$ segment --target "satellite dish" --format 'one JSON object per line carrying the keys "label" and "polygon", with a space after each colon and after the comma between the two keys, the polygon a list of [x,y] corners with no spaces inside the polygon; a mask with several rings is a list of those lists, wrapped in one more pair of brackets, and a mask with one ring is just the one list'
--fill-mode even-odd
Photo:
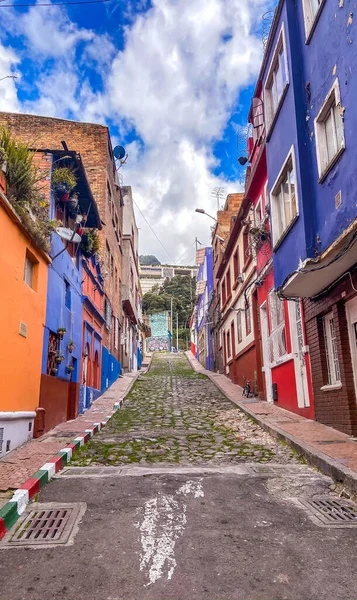
{"label": "satellite dish", "polygon": [[115,147],[113,151],[114,157],[119,160],[121,160],[125,157],[126,153],[125,148],[119,145]]}
{"label": "satellite dish", "polygon": [[81,237],[76,233],[71,230],[71,229],[63,227],[59,227],[55,229],[56,233],[58,234],[60,238],[70,242],[75,243],[77,244],[81,242]]}

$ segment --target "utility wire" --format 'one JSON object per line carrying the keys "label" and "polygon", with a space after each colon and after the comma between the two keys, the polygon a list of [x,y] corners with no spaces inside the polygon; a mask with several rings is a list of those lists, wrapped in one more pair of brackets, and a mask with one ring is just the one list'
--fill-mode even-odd
{"label": "utility wire", "polygon": [[143,218],[158,241],[172,262],[173,266],[175,263],[175,262],[170,255],[168,251],[157,235],[156,233],[148,221],[138,205],[137,204],[133,198],[133,200],[134,204]]}
{"label": "utility wire", "polygon": [[184,252],[176,261],[177,264],[186,254],[196,242],[196,240],[193,241],[193,242]]}
{"label": "utility wire", "polygon": [[65,2],[60,2],[38,3],[19,3],[5,4],[1,3],[5,0],[0,0],[0,8],[9,7],[15,8],[20,7],[27,7],[50,6],[61,6],[72,5],[93,4],[97,4],[112,1],[110,0],[85,0],[79,1],[81,0],[76,0]]}

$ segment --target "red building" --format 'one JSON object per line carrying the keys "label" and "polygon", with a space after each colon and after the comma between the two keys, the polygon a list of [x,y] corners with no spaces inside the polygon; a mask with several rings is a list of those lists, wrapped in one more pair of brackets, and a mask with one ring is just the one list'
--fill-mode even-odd
{"label": "red building", "polygon": [[249,167],[247,173],[245,196],[251,201],[250,222],[250,245],[256,264],[257,319],[256,342],[259,346],[258,357],[263,373],[264,398],[270,402],[274,402],[281,407],[309,418],[314,418],[314,411],[309,354],[306,342],[303,311],[303,306],[301,302],[282,300],[275,291],[269,218],[270,212],[270,204],[267,192],[268,178],[267,174],[265,129],[263,117],[263,105],[261,97],[261,82],[259,80],[248,117],[252,127],[252,135],[248,141]]}

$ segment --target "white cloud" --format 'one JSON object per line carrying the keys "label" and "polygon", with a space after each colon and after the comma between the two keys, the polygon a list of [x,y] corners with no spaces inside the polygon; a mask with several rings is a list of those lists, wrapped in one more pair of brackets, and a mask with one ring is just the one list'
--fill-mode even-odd
{"label": "white cloud", "polygon": [[16,68],[19,62],[19,59],[13,50],[5,47],[0,43],[0,81],[0,86],[1,108],[2,111],[18,111],[20,106],[17,97],[16,84],[16,80],[7,77],[10,75],[17,75],[17,70]]}
{"label": "white cloud", "polygon": [[[132,126],[142,141],[129,144],[129,160],[121,171],[126,184],[132,186],[134,197],[173,258],[177,259],[193,242],[196,235],[206,245],[210,240],[210,220],[193,212],[197,205],[214,214],[217,207],[210,194],[214,187],[225,183],[212,175],[212,169],[218,165],[211,148],[221,136],[242,88],[253,82],[259,68],[262,52],[262,42],[252,33],[267,5],[267,0],[153,0],[151,9],[134,17],[125,28],[125,45],[122,51],[115,51],[112,40],[106,35],[97,35],[70,22],[64,11],[54,7],[41,11],[32,9],[18,20],[18,27],[25,36],[30,58],[46,64],[36,83],[38,100],[24,103],[26,111],[96,122],[110,121],[118,125],[123,136]],[[139,214],[138,223],[141,228],[141,253],[156,254],[163,261],[170,260]],[[93,90],[85,73],[86,67],[94,68],[103,76],[104,92]],[[226,185],[227,192],[237,191],[238,183]],[[119,11],[113,11],[112,20],[119,19]]]}

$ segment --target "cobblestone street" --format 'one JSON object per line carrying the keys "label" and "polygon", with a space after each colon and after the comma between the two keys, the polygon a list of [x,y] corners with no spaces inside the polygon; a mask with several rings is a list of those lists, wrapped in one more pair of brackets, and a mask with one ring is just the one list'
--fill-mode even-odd
{"label": "cobblestone street", "polygon": [[75,466],[94,464],[115,465],[137,463],[144,465],[153,463],[206,464],[235,463],[245,461],[263,463],[271,461],[283,464],[297,461],[291,450],[277,442],[231,404],[206,376],[195,373],[183,355],[155,354],[149,373],[141,376],[126,399],[122,408],[112,419],[106,428],[79,452],[71,463]]}

